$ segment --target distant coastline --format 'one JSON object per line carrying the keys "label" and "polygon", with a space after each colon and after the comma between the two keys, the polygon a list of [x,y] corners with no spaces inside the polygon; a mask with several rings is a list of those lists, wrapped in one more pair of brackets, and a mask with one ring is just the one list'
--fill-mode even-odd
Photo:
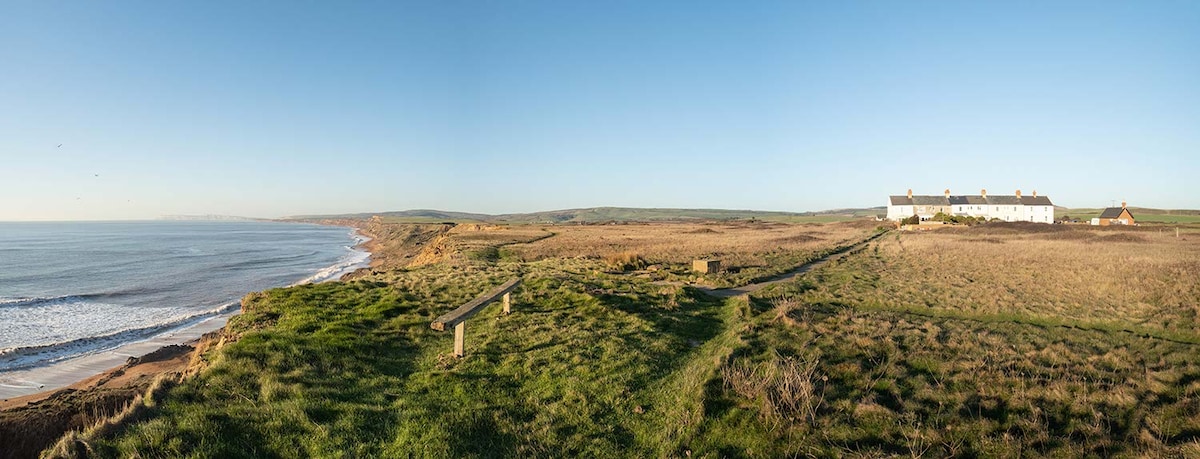
{"label": "distant coastline", "polygon": [[158,217],[157,220],[164,221],[221,221],[225,222],[238,221],[273,221],[275,220],[258,218],[237,216],[208,214],[210,215],[166,215]]}

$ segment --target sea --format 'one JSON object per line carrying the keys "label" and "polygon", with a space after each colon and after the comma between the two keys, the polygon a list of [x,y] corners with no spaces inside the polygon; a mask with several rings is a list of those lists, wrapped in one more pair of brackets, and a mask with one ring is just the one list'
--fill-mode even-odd
{"label": "sea", "polygon": [[0,222],[0,380],[6,374],[34,369],[170,334],[205,321],[235,315],[240,309],[239,299],[249,292],[309,282],[333,280],[368,263],[369,254],[355,247],[366,240],[348,228],[295,223],[223,221],[148,221],[144,222]]}

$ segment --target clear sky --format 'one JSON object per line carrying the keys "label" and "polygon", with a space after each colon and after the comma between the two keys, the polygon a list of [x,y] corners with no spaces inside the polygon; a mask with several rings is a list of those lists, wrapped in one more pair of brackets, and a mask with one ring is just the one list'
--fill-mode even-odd
{"label": "clear sky", "polygon": [[1134,206],[1200,209],[1200,1],[964,2],[928,1],[819,2],[463,1],[378,2],[238,1],[0,1],[0,220],[152,218],[166,214],[292,215],[429,208],[494,213],[597,206],[692,207],[799,211],[885,205],[885,196],[912,188],[919,194],[1036,191],[1061,205],[1093,208],[1126,198]]}

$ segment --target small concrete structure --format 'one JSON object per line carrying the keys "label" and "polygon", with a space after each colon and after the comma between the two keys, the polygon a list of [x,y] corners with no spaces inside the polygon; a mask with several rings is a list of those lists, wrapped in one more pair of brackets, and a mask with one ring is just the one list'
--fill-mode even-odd
{"label": "small concrete structure", "polygon": [[710,260],[693,260],[693,271],[697,273],[708,273],[717,272],[720,268],[720,260]]}

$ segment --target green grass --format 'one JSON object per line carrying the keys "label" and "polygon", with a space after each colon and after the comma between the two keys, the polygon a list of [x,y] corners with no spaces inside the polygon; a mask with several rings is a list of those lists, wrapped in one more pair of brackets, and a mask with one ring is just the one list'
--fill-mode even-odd
{"label": "green grass", "polygon": [[[252,295],[227,330],[241,339],[207,355],[211,367],[171,390],[137,421],[108,437],[87,440],[100,457],[860,457],[897,456],[958,457],[1194,457],[1200,449],[1200,336],[1183,321],[1134,323],[1097,316],[1073,317],[1024,309],[998,312],[952,301],[922,302],[954,293],[900,288],[892,282],[947,285],[936,269],[889,277],[901,261],[879,245],[921,240],[924,235],[887,236],[866,249],[751,297],[717,300],[692,289],[660,285],[637,275],[610,273],[602,260],[556,259],[513,264],[501,250],[479,250],[467,263],[397,271],[352,282],[299,286]],[[494,304],[467,322],[467,357],[450,358],[452,333],[429,329],[431,319],[520,273],[526,281],[514,294],[513,314],[502,317]],[[777,264],[783,266],[815,254],[797,253]],[[1023,297],[997,289],[1007,299]]]}
{"label": "green grass", "polygon": [[696,420],[703,417],[701,397],[717,366],[712,360],[729,353],[734,340],[728,327],[736,318],[736,307],[689,290],[620,281],[586,262],[549,267],[549,263],[532,265],[514,299],[514,314],[498,317],[498,306],[490,306],[467,323],[467,356],[461,360],[450,357],[452,333],[439,333],[428,328],[433,317],[514,275],[515,266],[434,267],[396,274],[389,278],[275,289],[252,298],[228,328],[241,339],[210,355],[212,366],[200,375],[171,390],[146,419],[92,445],[101,456],[186,457],[411,457],[465,457],[656,456],[676,454],[690,438]]}
{"label": "green grass", "polygon": [[[1161,209],[1130,207],[1131,212],[1137,222],[1170,223],[1200,223],[1200,211],[1195,210]],[[1068,216],[1087,222],[1101,214],[1104,208],[1074,208],[1070,209],[1056,209],[1055,214],[1056,219]]]}
{"label": "green grass", "polygon": [[1177,215],[1155,214],[1135,214],[1135,220],[1140,223],[1144,222],[1161,223],[1200,223],[1200,215]]}

